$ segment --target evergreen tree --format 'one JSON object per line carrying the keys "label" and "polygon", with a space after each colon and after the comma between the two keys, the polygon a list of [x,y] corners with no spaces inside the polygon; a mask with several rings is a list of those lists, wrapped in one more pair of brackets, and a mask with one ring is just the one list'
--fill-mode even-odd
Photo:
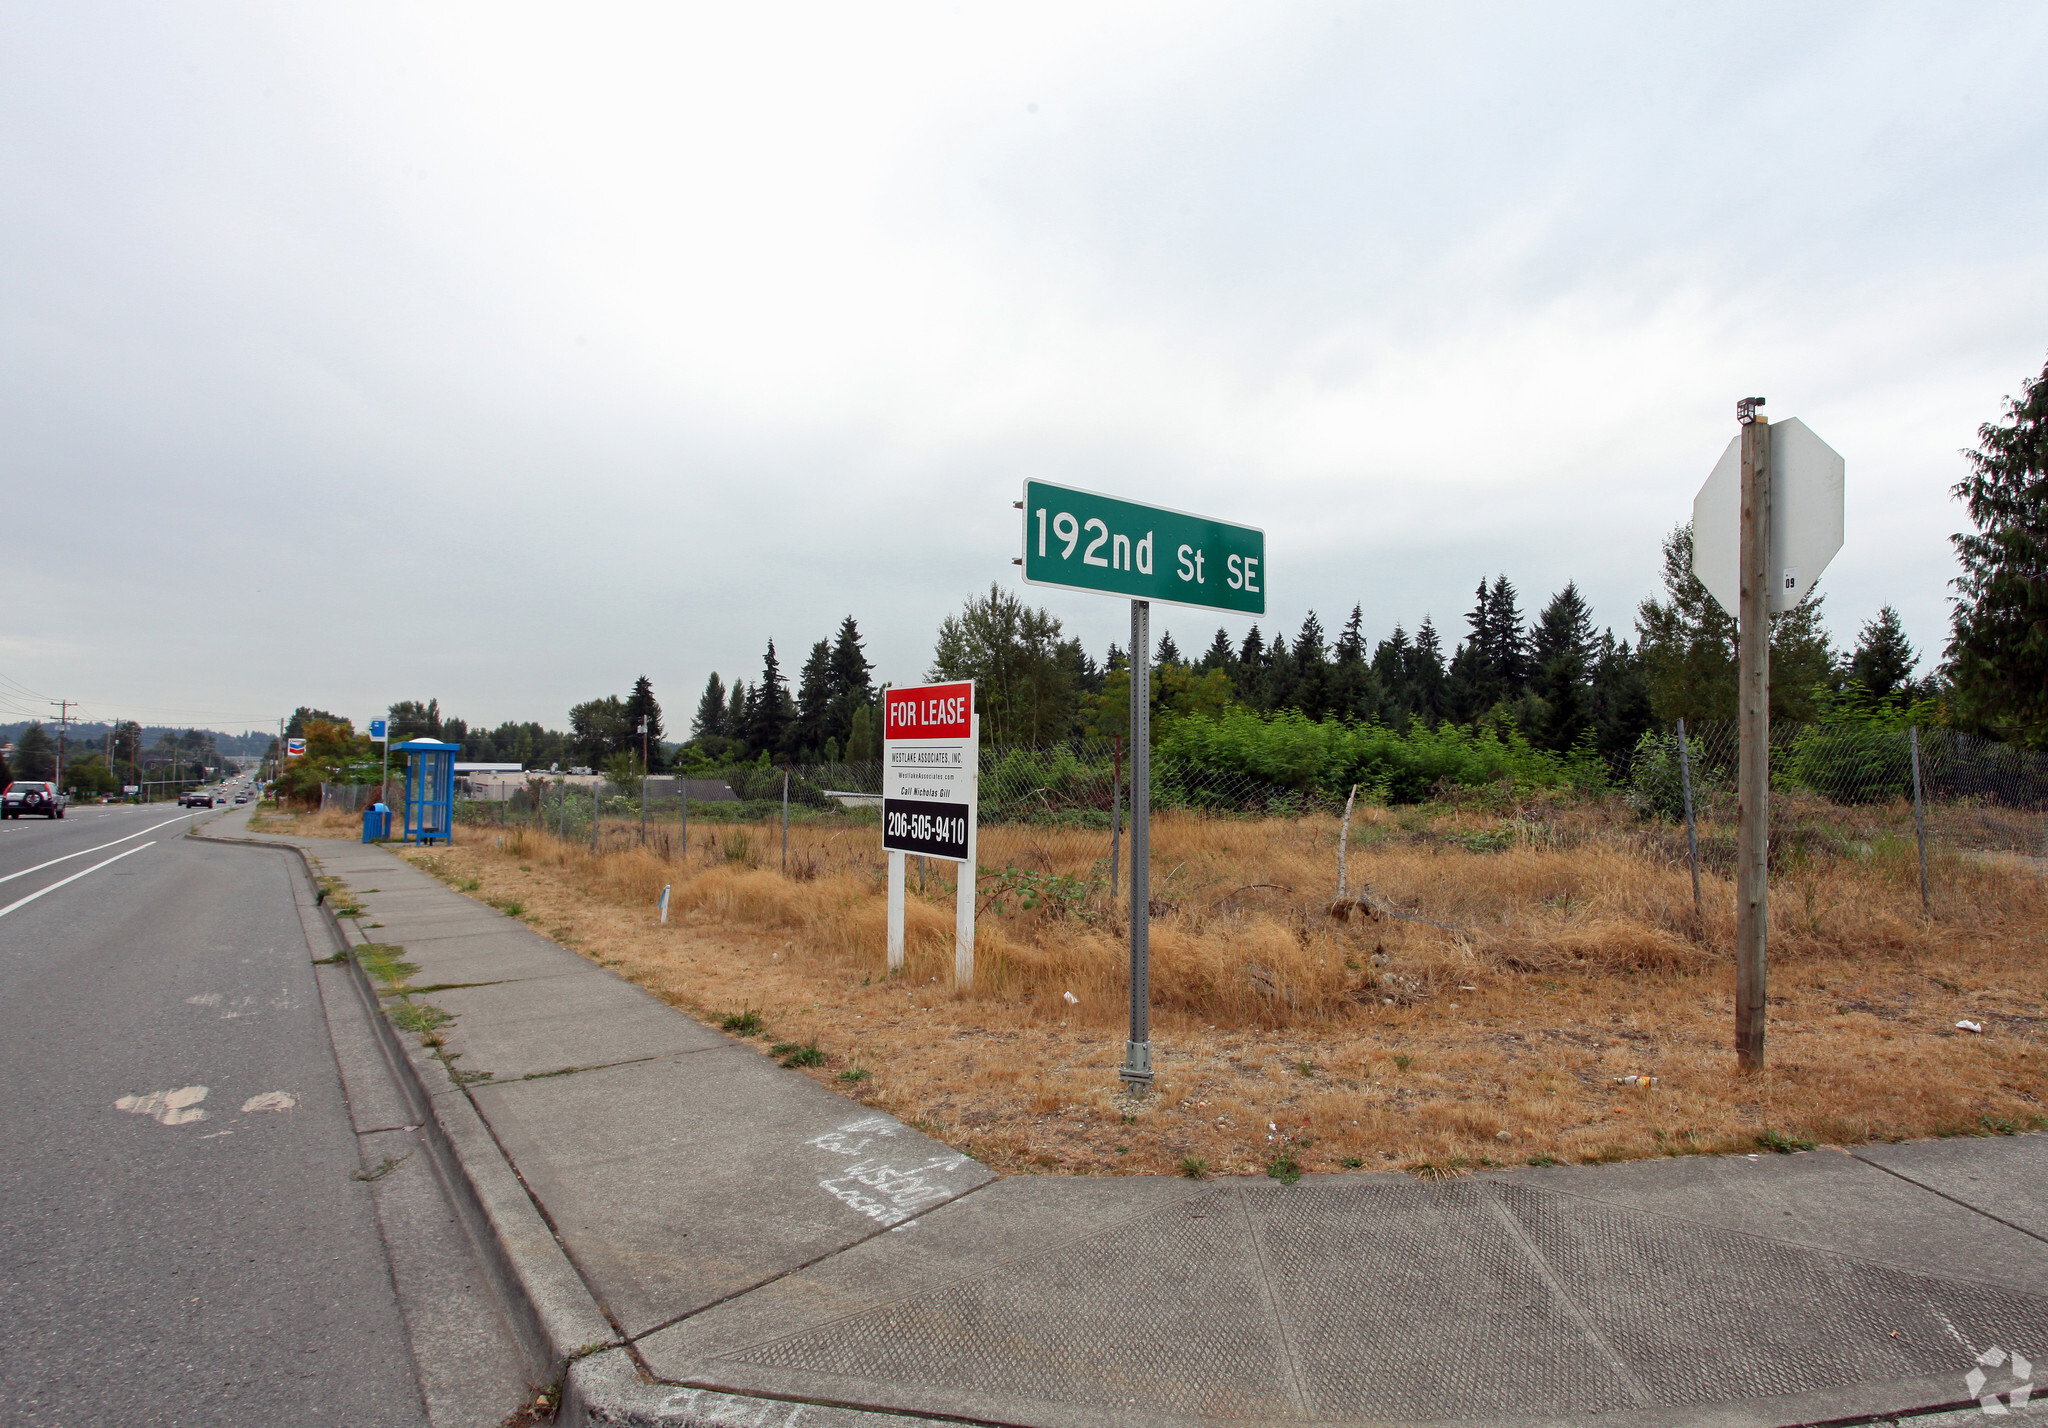
{"label": "evergreen tree", "polygon": [[1243,639],[1238,656],[1238,672],[1234,677],[1240,699],[1252,709],[1264,712],[1274,708],[1272,683],[1266,646],[1259,627],[1255,624]]}
{"label": "evergreen tree", "polygon": [[1497,577],[1490,593],[1489,606],[1491,625],[1486,651],[1498,688],[1498,699],[1512,700],[1522,692],[1530,674],[1527,647],[1515,589],[1503,573]]}
{"label": "evergreen tree", "polygon": [[761,677],[756,683],[749,705],[745,736],[749,754],[767,753],[771,758],[781,758],[789,752],[786,747],[794,719],[794,713],[786,681],[780,670],[774,643],[771,638],[767,644]]}
{"label": "evergreen tree", "polygon": [[15,777],[33,781],[46,781],[54,778],[57,758],[55,745],[41,721],[32,721],[16,739]]}
{"label": "evergreen tree", "polygon": [[1407,716],[1419,718],[1432,727],[1441,722],[1446,713],[1447,679],[1439,636],[1429,615],[1425,614],[1403,668],[1408,694]]}
{"label": "evergreen tree", "polygon": [[1109,673],[1126,668],[1128,661],[1125,651],[1117,644],[1112,642],[1108,648],[1102,667],[1105,673]]}
{"label": "evergreen tree", "polygon": [[1292,704],[1312,719],[1321,720],[1331,712],[1332,696],[1325,633],[1317,615],[1311,610],[1306,616],[1294,644],[1295,685]]}
{"label": "evergreen tree", "polygon": [[1196,666],[1197,672],[1204,673],[1219,669],[1227,671],[1236,663],[1235,650],[1225,629],[1219,628],[1210,646]]}
{"label": "evergreen tree", "polygon": [[828,740],[835,740],[834,707],[832,680],[832,649],[829,642],[821,639],[813,645],[800,674],[796,698],[794,723],[790,733],[790,745],[806,762],[819,757]]}
{"label": "evergreen tree", "polygon": [[1267,693],[1270,709],[1282,709],[1296,707],[1299,696],[1299,667],[1284,636],[1276,635],[1267,649],[1266,669]]}
{"label": "evergreen tree", "polygon": [[1181,665],[1183,661],[1179,650],[1170,633],[1164,631],[1160,638],[1154,661],[1155,667],[1164,667],[1170,665]]}
{"label": "evergreen tree", "polygon": [[1605,630],[1596,647],[1592,669],[1591,698],[1596,747],[1611,768],[1621,769],[1643,735],[1655,725],[1643,663],[1626,641],[1617,642],[1611,629]]}
{"label": "evergreen tree", "polygon": [[1329,710],[1336,717],[1353,720],[1370,720],[1378,715],[1377,682],[1367,661],[1362,626],[1362,609],[1355,604],[1348,620],[1333,646],[1329,675]]}
{"label": "evergreen tree", "polygon": [[660,705],[653,692],[649,678],[643,674],[636,680],[625,707],[627,729],[633,740],[631,751],[639,755],[642,745],[638,731],[641,720],[645,718],[649,726],[644,742],[647,773],[658,773],[664,766],[663,744],[666,737]]}
{"label": "evergreen tree", "polygon": [[1959,725],[2033,747],[2048,747],[2048,365],[2039,377],[2023,381],[2021,399],[2006,398],[2005,422],[1980,426],[1978,449],[1965,453],[1972,472],[1953,488],[1976,530],[1951,536],[1961,564],[1947,653],[1952,715]]}
{"label": "evergreen tree", "polygon": [[744,747],[753,703],[750,690],[744,681],[736,679],[732,685],[728,700],[725,730],[725,736]]}
{"label": "evergreen tree", "polygon": [[872,684],[872,665],[865,655],[863,641],[853,617],[849,614],[843,620],[836,634],[831,652],[829,685],[831,701],[830,731],[844,742],[851,741],[853,713],[874,703],[875,693]]}
{"label": "evergreen tree", "polygon": [[1886,604],[1874,618],[1863,625],[1856,645],[1848,660],[1847,675],[1872,696],[1903,705],[1911,702],[1916,692],[1912,675],[1919,659],[1906,636],[1898,613],[1894,607]]}
{"label": "evergreen tree", "polygon": [[1379,641],[1373,654],[1372,669],[1377,679],[1383,704],[1379,713],[1383,721],[1392,725],[1404,725],[1412,713],[1414,703],[1408,682],[1412,666],[1413,645],[1404,628],[1397,625],[1391,635]]}
{"label": "evergreen tree", "polygon": [[1570,750],[1594,722],[1590,685],[1594,643],[1591,612],[1571,581],[1547,603],[1536,622],[1529,652],[1533,675],[1529,687],[1536,700],[1533,727],[1527,731],[1538,745],[1561,753]]}
{"label": "evergreen tree", "polygon": [[1457,645],[1448,664],[1445,685],[1445,715],[1451,722],[1462,725],[1474,724],[1492,705],[1491,694],[1494,686],[1485,657],[1477,640],[1468,638]]}
{"label": "evergreen tree", "polygon": [[692,738],[702,739],[722,737],[728,733],[727,694],[721,678],[715,670],[709,677],[699,701],[692,725]]}

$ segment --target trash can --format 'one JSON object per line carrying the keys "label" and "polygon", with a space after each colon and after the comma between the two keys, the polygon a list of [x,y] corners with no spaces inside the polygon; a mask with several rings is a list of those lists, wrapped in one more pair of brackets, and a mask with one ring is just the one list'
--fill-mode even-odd
{"label": "trash can", "polygon": [[392,812],[386,804],[379,802],[364,811],[363,822],[362,842],[366,844],[390,838]]}

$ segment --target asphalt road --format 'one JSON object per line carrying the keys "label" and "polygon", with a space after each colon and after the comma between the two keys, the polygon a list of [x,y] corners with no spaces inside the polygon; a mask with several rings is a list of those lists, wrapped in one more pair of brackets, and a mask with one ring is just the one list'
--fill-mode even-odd
{"label": "asphalt road", "polygon": [[0,824],[0,1121],[0,1315],[8,1329],[0,1361],[0,1416],[35,1425],[425,1424],[426,1415],[369,1184],[354,1178],[361,1165],[284,856],[182,839],[190,819],[159,807],[75,808],[64,821],[8,820]]}

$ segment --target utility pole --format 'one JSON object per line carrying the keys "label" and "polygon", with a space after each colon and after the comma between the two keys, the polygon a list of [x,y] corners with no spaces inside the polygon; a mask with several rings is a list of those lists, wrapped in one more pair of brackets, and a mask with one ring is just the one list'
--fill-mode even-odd
{"label": "utility pole", "polygon": [[643,742],[642,777],[642,786],[640,792],[640,844],[644,847],[646,843],[647,829],[647,798],[649,767],[648,756],[650,719],[644,713],[639,720],[638,730]]}
{"label": "utility pole", "polygon": [[60,732],[55,781],[58,789],[62,789],[64,761],[66,749],[66,734],[68,730],[68,709],[70,704],[77,701],[59,700],[52,700],[60,706]]}
{"label": "utility pole", "polygon": [[1770,644],[1771,459],[1769,423],[1758,411],[1764,398],[1739,400],[1741,505],[1740,516],[1738,618],[1739,741],[1735,1033],[1738,1069],[1745,1074],[1761,1071],[1765,1060],[1767,996]]}

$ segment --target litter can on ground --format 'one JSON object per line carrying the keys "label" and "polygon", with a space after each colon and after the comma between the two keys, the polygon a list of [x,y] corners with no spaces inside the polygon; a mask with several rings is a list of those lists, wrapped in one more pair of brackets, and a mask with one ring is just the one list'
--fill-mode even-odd
{"label": "litter can on ground", "polygon": [[364,810],[362,842],[369,843],[390,838],[392,811],[386,804],[379,802]]}

